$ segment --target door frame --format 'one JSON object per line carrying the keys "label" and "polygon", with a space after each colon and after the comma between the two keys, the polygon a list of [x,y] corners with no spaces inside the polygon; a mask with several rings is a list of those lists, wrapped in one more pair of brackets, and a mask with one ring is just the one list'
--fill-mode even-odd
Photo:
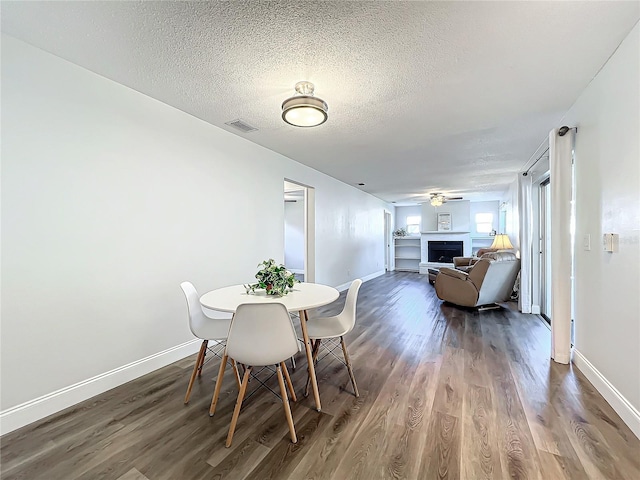
{"label": "door frame", "polygon": [[551,233],[550,190],[550,177],[547,177],[538,184],[539,194],[538,219],[539,227],[539,272],[538,279],[540,298],[539,302],[540,308],[540,315],[551,325],[551,277],[550,273],[551,261],[551,244],[550,237]]}
{"label": "door frame", "polygon": [[385,209],[384,212],[384,236],[385,266],[385,272],[389,272],[393,270],[391,263],[391,259],[393,258],[391,254],[392,234],[392,216],[391,212]]}
{"label": "door frame", "polygon": [[304,261],[304,281],[310,283],[315,283],[316,270],[315,265],[315,187],[284,177],[283,188],[285,182],[298,186],[303,190],[304,206]]}
{"label": "door frame", "polygon": [[531,191],[532,217],[532,227],[531,232],[533,240],[531,262],[531,297],[532,301],[531,310],[531,314],[541,315],[542,290],[543,286],[542,277],[542,259],[542,246],[541,205],[541,194],[543,193],[541,185],[547,181],[550,177],[550,173],[548,169],[533,179]]}

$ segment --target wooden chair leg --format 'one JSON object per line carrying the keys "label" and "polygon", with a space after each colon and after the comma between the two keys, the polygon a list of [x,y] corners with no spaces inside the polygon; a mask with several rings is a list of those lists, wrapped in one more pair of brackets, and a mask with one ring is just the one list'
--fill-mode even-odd
{"label": "wooden chair leg", "polygon": [[300,324],[303,337],[304,346],[308,364],[308,372],[311,379],[311,383],[316,409],[319,413],[321,410],[321,403],[315,370],[315,368],[311,346],[311,341],[308,334],[307,327],[308,315],[306,310],[300,310]]}
{"label": "wooden chair leg", "polygon": [[231,364],[234,372],[234,376],[235,376],[238,388],[239,390],[241,386],[241,381],[239,373],[237,366],[237,364],[235,360],[231,360]]}
{"label": "wooden chair leg", "polygon": [[239,415],[241,407],[245,394],[252,367],[247,367],[245,371],[236,403],[233,414],[227,439],[225,444],[227,448],[231,446],[232,442],[233,435],[235,430]]}
{"label": "wooden chair leg", "polygon": [[227,362],[228,356],[225,354],[221,360],[220,364],[219,373],[217,379],[213,396],[209,412],[209,416],[213,416],[215,412],[216,406],[221,388],[224,374]]}
{"label": "wooden chair leg", "polygon": [[187,390],[184,401],[184,404],[187,404],[189,402],[190,396],[195,379],[200,369],[201,358],[203,357],[205,351],[206,351],[207,342],[206,340],[202,342],[195,364],[193,371],[191,375]]}
{"label": "wooden chair leg", "polygon": [[281,365],[284,376],[291,396],[291,399],[295,402],[297,402],[297,398],[295,392],[291,379],[286,366],[285,362],[281,362],[280,366]]}
{"label": "wooden chair leg", "polygon": [[[319,353],[319,349],[321,340],[319,339],[318,339],[314,341],[312,350],[312,354],[314,365],[317,363],[317,358]],[[304,392],[304,396],[307,397],[309,393],[309,390],[311,379],[309,374],[308,376]]]}
{"label": "wooden chair leg", "polygon": [[349,375],[354,389],[354,393],[356,397],[359,397],[359,394],[355,379],[353,372],[352,367],[345,342],[342,336],[340,338],[344,357],[346,362]]}
{"label": "wooden chair leg", "polygon": [[288,424],[292,443],[297,443],[297,438],[294,425],[290,407],[284,382],[283,378],[283,374],[280,365],[276,366],[278,378],[285,414]]}
{"label": "wooden chair leg", "polygon": [[203,342],[204,347],[203,354],[200,359],[200,363],[198,366],[198,376],[201,376],[202,372],[202,369],[204,364],[207,351],[208,343],[208,339]]}

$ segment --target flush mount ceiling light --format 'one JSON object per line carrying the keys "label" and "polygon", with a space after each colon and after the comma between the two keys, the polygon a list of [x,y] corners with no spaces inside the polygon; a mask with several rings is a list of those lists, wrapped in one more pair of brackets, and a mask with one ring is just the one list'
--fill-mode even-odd
{"label": "flush mount ceiling light", "polygon": [[326,102],[319,98],[313,96],[314,90],[314,85],[310,82],[302,81],[295,84],[295,89],[298,94],[285,100],[282,105],[282,119],[287,123],[294,126],[303,127],[311,127],[320,125],[328,119],[328,106]]}

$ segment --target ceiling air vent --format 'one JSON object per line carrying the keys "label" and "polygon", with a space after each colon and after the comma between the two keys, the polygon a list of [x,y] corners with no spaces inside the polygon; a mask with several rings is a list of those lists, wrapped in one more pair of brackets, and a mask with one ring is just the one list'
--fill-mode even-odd
{"label": "ceiling air vent", "polygon": [[258,130],[257,128],[252,126],[246,122],[240,119],[235,120],[224,123],[243,132],[244,133],[246,133]]}

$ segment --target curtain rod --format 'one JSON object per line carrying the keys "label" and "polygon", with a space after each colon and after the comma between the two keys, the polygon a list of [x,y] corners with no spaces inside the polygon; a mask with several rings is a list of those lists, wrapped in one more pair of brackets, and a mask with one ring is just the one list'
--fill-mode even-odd
{"label": "curtain rod", "polygon": [[547,147],[541,155],[537,158],[533,164],[529,166],[529,167],[526,171],[522,173],[523,176],[527,176],[529,172],[538,162],[540,160],[549,152],[549,147]]}
{"label": "curtain rod", "polygon": [[[527,176],[530,171],[538,162],[540,160],[549,152],[549,147],[547,147],[544,151],[528,168],[522,175]],[[563,136],[567,134],[570,130],[574,130],[574,128],[577,133],[577,127],[573,127],[563,126],[558,129],[558,134],[559,136]]]}

